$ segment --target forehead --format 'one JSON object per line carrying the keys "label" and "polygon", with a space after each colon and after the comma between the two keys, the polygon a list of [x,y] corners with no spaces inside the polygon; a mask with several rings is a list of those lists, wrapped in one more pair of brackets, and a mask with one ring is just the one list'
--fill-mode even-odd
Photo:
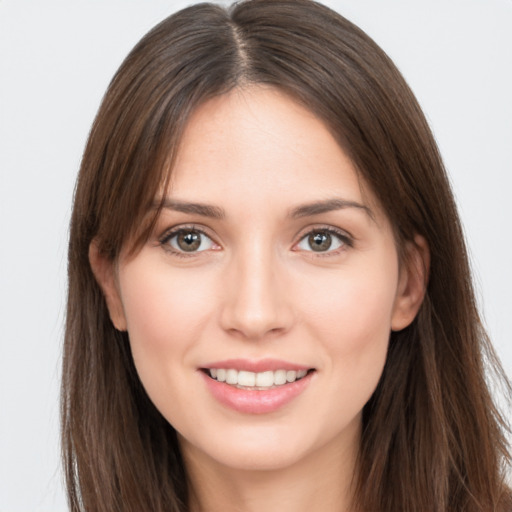
{"label": "forehead", "polygon": [[185,129],[170,179],[170,195],[181,200],[213,203],[247,209],[253,204],[269,206],[275,204],[283,207],[337,197],[366,204],[376,203],[375,198],[363,185],[352,161],[336,141],[325,124],[311,112],[285,94],[273,88],[260,86],[253,86],[243,89],[239,88],[207,101],[195,110]]}

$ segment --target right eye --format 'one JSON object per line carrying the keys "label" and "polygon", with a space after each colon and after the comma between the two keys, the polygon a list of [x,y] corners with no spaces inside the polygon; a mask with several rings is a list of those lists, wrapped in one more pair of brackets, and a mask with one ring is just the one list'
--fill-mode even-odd
{"label": "right eye", "polygon": [[196,253],[216,248],[217,246],[205,233],[195,228],[180,228],[167,233],[161,241],[161,244],[170,246],[171,250],[178,253]]}

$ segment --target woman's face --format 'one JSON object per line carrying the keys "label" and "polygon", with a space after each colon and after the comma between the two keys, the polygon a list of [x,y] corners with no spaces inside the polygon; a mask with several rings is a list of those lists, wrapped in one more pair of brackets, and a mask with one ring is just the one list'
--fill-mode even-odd
{"label": "woman's face", "polygon": [[114,325],[128,331],[136,368],[147,393],[164,417],[177,429],[184,455],[238,469],[278,469],[328,453],[352,455],[357,451],[362,409],[379,381],[385,360],[390,330],[403,328],[414,318],[408,274],[400,270],[392,229],[371,192],[362,186],[352,163],[322,122],[292,99],[270,88],[253,87],[211,99],[196,110],[185,131],[164,207],[149,241],[134,257],[122,256],[109,283],[103,282]]}

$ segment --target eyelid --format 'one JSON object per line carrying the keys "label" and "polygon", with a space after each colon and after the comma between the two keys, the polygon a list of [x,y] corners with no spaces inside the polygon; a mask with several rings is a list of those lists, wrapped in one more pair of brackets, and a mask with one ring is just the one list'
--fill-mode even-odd
{"label": "eyelid", "polygon": [[341,251],[345,250],[354,246],[355,237],[345,230],[329,225],[313,225],[303,229],[300,234],[297,242],[293,245],[293,250],[299,250],[295,249],[298,245],[301,242],[308,236],[316,232],[325,232],[338,238],[343,243],[342,247],[332,250],[315,252],[314,250],[304,252],[312,253],[316,256],[320,257],[338,254]]}
{"label": "eyelid", "polygon": [[209,251],[207,250],[186,252],[178,250],[169,244],[170,240],[182,232],[193,231],[202,235],[209,239],[212,243],[220,248],[220,244],[217,243],[214,237],[210,234],[206,228],[193,224],[179,224],[165,230],[158,238],[159,244],[167,251],[174,255],[185,257],[192,257],[201,253]]}
{"label": "eyelid", "polygon": [[173,226],[166,228],[160,236],[158,236],[158,241],[162,243],[166,241],[173,236],[182,231],[196,231],[210,238],[212,238],[211,236],[204,227],[194,224],[178,224]]}
{"label": "eyelid", "polygon": [[[298,251],[297,247],[299,243],[312,233],[319,232],[325,232],[338,238],[343,243],[342,247],[332,250],[316,252],[312,251],[302,251],[312,253],[317,257],[334,255],[353,246],[356,238],[347,231],[330,225],[311,225],[302,229],[298,237],[298,241],[294,243],[292,250]],[[177,250],[168,244],[169,240],[176,236],[183,231],[194,231],[210,239],[212,243],[220,248],[221,246],[209,232],[209,229],[197,224],[180,224],[167,228],[158,238],[158,243],[167,251],[175,255],[186,257],[190,257],[204,252],[208,252],[208,250],[188,252]]]}

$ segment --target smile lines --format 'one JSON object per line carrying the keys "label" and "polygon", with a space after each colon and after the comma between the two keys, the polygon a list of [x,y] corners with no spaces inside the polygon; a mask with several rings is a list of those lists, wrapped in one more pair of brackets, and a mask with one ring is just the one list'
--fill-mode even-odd
{"label": "smile lines", "polygon": [[235,369],[213,368],[206,370],[212,379],[231,385],[238,387],[259,390],[269,389],[275,386],[280,386],[285,384],[294,382],[306,376],[309,370],[286,370],[282,369],[274,371],[252,372],[243,370],[239,371]]}

